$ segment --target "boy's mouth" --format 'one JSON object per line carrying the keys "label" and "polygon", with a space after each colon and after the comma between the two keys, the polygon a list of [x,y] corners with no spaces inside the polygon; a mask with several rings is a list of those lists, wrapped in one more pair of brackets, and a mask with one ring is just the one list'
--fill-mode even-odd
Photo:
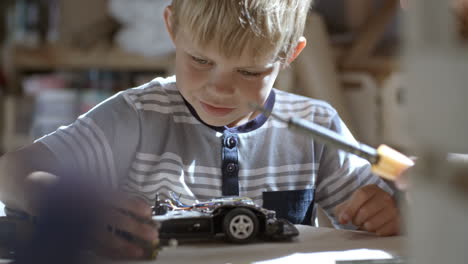
{"label": "boy's mouth", "polygon": [[231,108],[217,107],[214,106],[200,101],[200,103],[203,109],[208,113],[215,116],[224,116],[230,113],[235,110],[235,108]]}

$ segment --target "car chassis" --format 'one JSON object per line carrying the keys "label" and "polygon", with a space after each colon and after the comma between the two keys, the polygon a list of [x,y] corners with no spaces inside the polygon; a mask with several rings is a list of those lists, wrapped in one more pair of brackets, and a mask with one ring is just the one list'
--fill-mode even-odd
{"label": "car chassis", "polygon": [[244,197],[223,197],[211,199],[207,201],[190,205],[182,204],[174,193],[170,193],[171,199],[162,202],[157,199],[156,204],[153,210],[154,214],[153,219],[160,224],[159,234],[161,241],[175,239],[179,240],[190,239],[201,239],[224,235],[228,242],[239,243],[248,243],[258,238],[266,240],[285,240],[297,236],[299,233],[296,227],[291,223],[285,219],[277,219],[275,211],[269,210],[255,204],[250,198]]}

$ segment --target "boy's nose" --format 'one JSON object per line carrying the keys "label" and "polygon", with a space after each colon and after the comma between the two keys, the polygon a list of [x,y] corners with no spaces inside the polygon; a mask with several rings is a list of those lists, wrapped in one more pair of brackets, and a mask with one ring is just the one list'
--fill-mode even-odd
{"label": "boy's nose", "polygon": [[210,86],[216,93],[221,94],[232,94],[235,92],[235,88],[234,88],[231,76],[230,76],[226,74],[221,74],[213,76],[212,77],[210,81]]}

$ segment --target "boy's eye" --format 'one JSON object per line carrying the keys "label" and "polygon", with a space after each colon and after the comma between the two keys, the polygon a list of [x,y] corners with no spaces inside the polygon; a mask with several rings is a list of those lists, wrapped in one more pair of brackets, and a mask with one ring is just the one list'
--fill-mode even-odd
{"label": "boy's eye", "polygon": [[209,63],[209,61],[204,59],[199,58],[192,56],[191,55],[192,60],[198,63],[199,64],[204,65],[208,65]]}
{"label": "boy's eye", "polygon": [[243,70],[239,70],[239,74],[240,73],[245,76],[256,77],[256,76],[260,76],[262,74],[258,72],[252,72]]}

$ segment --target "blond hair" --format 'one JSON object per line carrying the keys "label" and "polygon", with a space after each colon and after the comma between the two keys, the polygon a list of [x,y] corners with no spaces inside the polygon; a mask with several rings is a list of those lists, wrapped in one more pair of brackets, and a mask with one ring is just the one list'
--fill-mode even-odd
{"label": "blond hair", "polygon": [[292,55],[294,49],[303,33],[306,19],[312,0],[172,0],[172,25],[175,35],[180,29],[187,33],[194,43],[201,47],[212,45],[222,54],[228,57],[239,56],[245,51],[255,58],[261,56],[273,54],[276,58],[284,62]]}

